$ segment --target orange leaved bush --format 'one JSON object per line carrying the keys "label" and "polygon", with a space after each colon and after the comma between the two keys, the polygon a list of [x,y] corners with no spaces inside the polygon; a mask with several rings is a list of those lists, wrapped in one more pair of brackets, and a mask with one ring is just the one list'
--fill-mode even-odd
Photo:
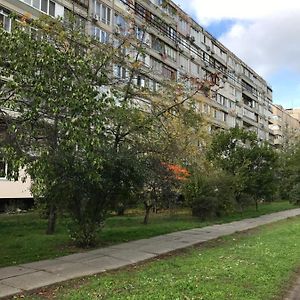
{"label": "orange leaved bush", "polygon": [[162,162],[162,165],[168,169],[175,177],[178,180],[186,180],[190,175],[189,171],[185,168],[175,164],[170,164]]}

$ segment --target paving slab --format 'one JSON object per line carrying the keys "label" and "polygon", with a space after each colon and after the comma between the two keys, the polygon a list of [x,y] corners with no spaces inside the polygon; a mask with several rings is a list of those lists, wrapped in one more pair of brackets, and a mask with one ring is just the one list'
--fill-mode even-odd
{"label": "paving slab", "polygon": [[22,292],[22,290],[17,288],[5,285],[0,283],[0,298],[10,296],[12,296],[18,293]]}
{"label": "paving slab", "polygon": [[84,264],[97,268],[99,272],[104,272],[104,271],[116,269],[122,267],[127,266],[131,264],[130,260],[121,259],[107,256],[102,256],[102,257],[89,260],[85,261]]}
{"label": "paving slab", "polygon": [[288,211],[280,212],[251,219],[246,219],[225,224],[218,224],[209,226],[202,228],[196,228],[140,240],[125,243],[81,253],[74,254],[50,260],[46,260],[10,267],[0,269],[0,298],[21,292],[31,290],[78,277],[95,274],[123,267],[150,259],[169,252],[184,248],[227,235],[242,231],[273,222],[300,215],[300,209],[294,209]]}
{"label": "paving slab", "polygon": [[53,274],[57,274],[57,282],[59,282],[67,280],[81,277],[95,274],[100,273],[106,271],[102,269],[100,269],[98,265],[91,266],[91,265],[79,263],[67,264],[63,263],[61,266],[56,269],[53,269]]}
{"label": "paving slab", "polygon": [[154,242],[148,245],[145,245],[139,248],[139,251],[147,252],[148,253],[160,255],[168,253],[179,249],[186,248],[186,244],[179,241],[167,241],[165,242],[158,242],[156,243]]}
{"label": "paving slab", "polygon": [[112,247],[113,248],[107,248],[101,249],[101,254],[114,258],[122,260],[128,261],[131,263],[135,263],[153,258],[157,255],[141,251],[137,249],[126,249],[128,248],[122,249],[116,249]]}
{"label": "paving slab", "polygon": [[0,280],[12,277],[22,275],[22,274],[31,273],[35,271],[21,266],[13,266],[11,267],[5,267],[0,269]]}
{"label": "paving slab", "polygon": [[44,271],[38,271],[36,272],[13,277],[6,279],[0,281],[0,284],[9,286],[14,287],[18,289],[25,290],[30,290],[38,288],[52,284],[58,282],[58,277],[56,274],[52,274]]}
{"label": "paving slab", "polygon": [[91,259],[98,255],[97,251],[98,251],[98,248],[96,252],[94,250],[87,252],[82,253],[78,253],[66,256],[56,258],[57,260],[61,260],[69,262],[75,262],[82,261],[86,260]]}

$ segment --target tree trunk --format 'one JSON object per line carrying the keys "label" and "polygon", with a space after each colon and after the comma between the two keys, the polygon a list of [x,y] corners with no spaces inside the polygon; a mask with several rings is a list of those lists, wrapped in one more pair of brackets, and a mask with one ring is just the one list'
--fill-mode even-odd
{"label": "tree trunk", "polygon": [[257,212],[258,210],[258,201],[259,200],[255,199],[255,206]]}
{"label": "tree trunk", "polygon": [[145,200],[147,201],[144,201],[145,210],[145,214],[143,222],[144,225],[147,225],[149,220],[149,217],[151,209],[154,206],[153,203],[150,203],[149,205],[149,201]]}
{"label": "tree trunk", "polygon": [[48,225],[47,229],[46,234],[53,234],[55,232],[56,218],[57,217],[56,212],[56,206],[52,204],[51,203],[49,210],[48,221]]}

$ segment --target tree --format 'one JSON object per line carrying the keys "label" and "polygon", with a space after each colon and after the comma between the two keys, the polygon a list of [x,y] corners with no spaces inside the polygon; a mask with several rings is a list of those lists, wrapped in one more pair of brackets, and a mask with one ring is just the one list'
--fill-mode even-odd
{"label": "tree", "polygon": [[102,188],[105,181],[103,174],[105,154],[112,141],[108,133],[111,121],[107,118],[112,108],[116,106],[115,99],[107,88],[116,82],[112,80],[111,65],[120,61],[122,44],[117,47],[98,43],[89,37],[82,35],[78,32],[66,30],[60,21],[49,19],[29,23],[22,22],[10,35],[1,29],[0,36],[1,76],[6,77],[1,88],[1,118],[5,121],[7,129],[7,138],[3,143],[2,152],[9,159],[15,162],[16,172],[19,166],[25,167],[33,182],[32,191],[34,196],[47,203],[50,208],[48,233],[52,233],[54,229],[56,207],[63,207],[69,209],[73,217],[82,229],[84,236],[94,228],[86,228],[84,224],[93,223],[92,227],[103,221],[103,214],[108,204],[112,191]]}
{"label": "tree", "polygon": [[234,187],[236,203],[242,208],[243,204],[243,199],[246,199],[245,194],[250,195],[255,201],[257,209],[258,200],[263,199],[268,199],[272,197],[276,190],[276,178],[275,174],[277,159],[276,152],[268,145],[259,142],[255,134],[239,128],[233,128],[227,131],[217,133],[213,139],[212,143],[208,152],[208,158],[212,161],[219,167],[233,176],[234,180]]}
{"label": "tree", "polygon": [[[15,172],[20,167],[25,167],[33,182],[32,191],[34,196],[47,204],[50,209],[48,232],[53,233],[57,208],[65,209],[74,221],[73,236],[80,245],[86,246],[93,245],[96,239],[96,230],[104,222],[106,211],[113,206],[113,202],[129,196],[145,187],[144,171],[148,156],[167,157],[165,150],[162,146],[162,138],[169,130],[160,130],[162,123],[169,124],[170,116],[179,114],[180,109],[185,112],[191,111],[194,102],[193,97],[208,87],[197,80],[192,88],[189,78],[183,78],[181,84],[169,81],[159,83],[164,87],[155,91],[132,84],[139,77],[141,66],[140,57],[143,53],[142,42],[137,42],[130,34],[118,35],[118,42],[102,44],[76,31],[65,28],[61,22],[51,19],[41,19],[16,25],[14,31],[10,34],[0,30],[0,55],[2,59],[0,63],[1,76],[7,78],[0,87],[1,116],[7,127],[6,139],[2,141],[1,151],[6,158],[14,162]],[[123,80],[115,76],[112,71],[113,65],[126,68],[127,79]]]}
{"label": "tree", "polygon": [[300,144],[298,140],[296,142],[280,153],[280,171],[279,175],[280,185],[280,195],[286,199],[290,200],[293,203],[299,205],[300,201],[300,159]]}

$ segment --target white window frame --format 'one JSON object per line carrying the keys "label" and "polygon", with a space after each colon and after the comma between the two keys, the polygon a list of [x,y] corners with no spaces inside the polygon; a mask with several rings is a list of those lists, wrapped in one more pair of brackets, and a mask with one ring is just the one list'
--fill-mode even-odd
{"label": "white window frame", "polygon": [[93,9],[94,17],[99,21],[107,25],[111,25],[112,21],[112,9],[108,6],[104,4],[97,0],[94,0],[93,3]]}
{"label": "white window frame", "polygon": [[[56,5],[57,5],[54,1],[50,0],[46,0],[47,2],[47,11],[42,10],[42,0],[19,0],[30,6],[34,8],[53,17],[55,17],[55,15]],[[52,14],[50,15],[50,2],[54,4],[54,13],[52,16]],[[36,2],[38,2],[38,5],[35,5]]]}
{"label": "white window frame", "polygon": [[[9,18],[8,14],[3,10],[4,9],[0,7],[0,13],[3,17],[3,22],[2,27],[5,31],[10,32],[11,32],[12,25],[12,21],[11,18]],[[8,25],[8,29],[7,30],[6,25]]]}
{"label": "white window frame", "polygon": [[110,38],[110,37],[109,33],[105,31],[99,27],[97,26],[93,26],[92,29],[92,36],[97,40],[102,43],[108,43]]}

